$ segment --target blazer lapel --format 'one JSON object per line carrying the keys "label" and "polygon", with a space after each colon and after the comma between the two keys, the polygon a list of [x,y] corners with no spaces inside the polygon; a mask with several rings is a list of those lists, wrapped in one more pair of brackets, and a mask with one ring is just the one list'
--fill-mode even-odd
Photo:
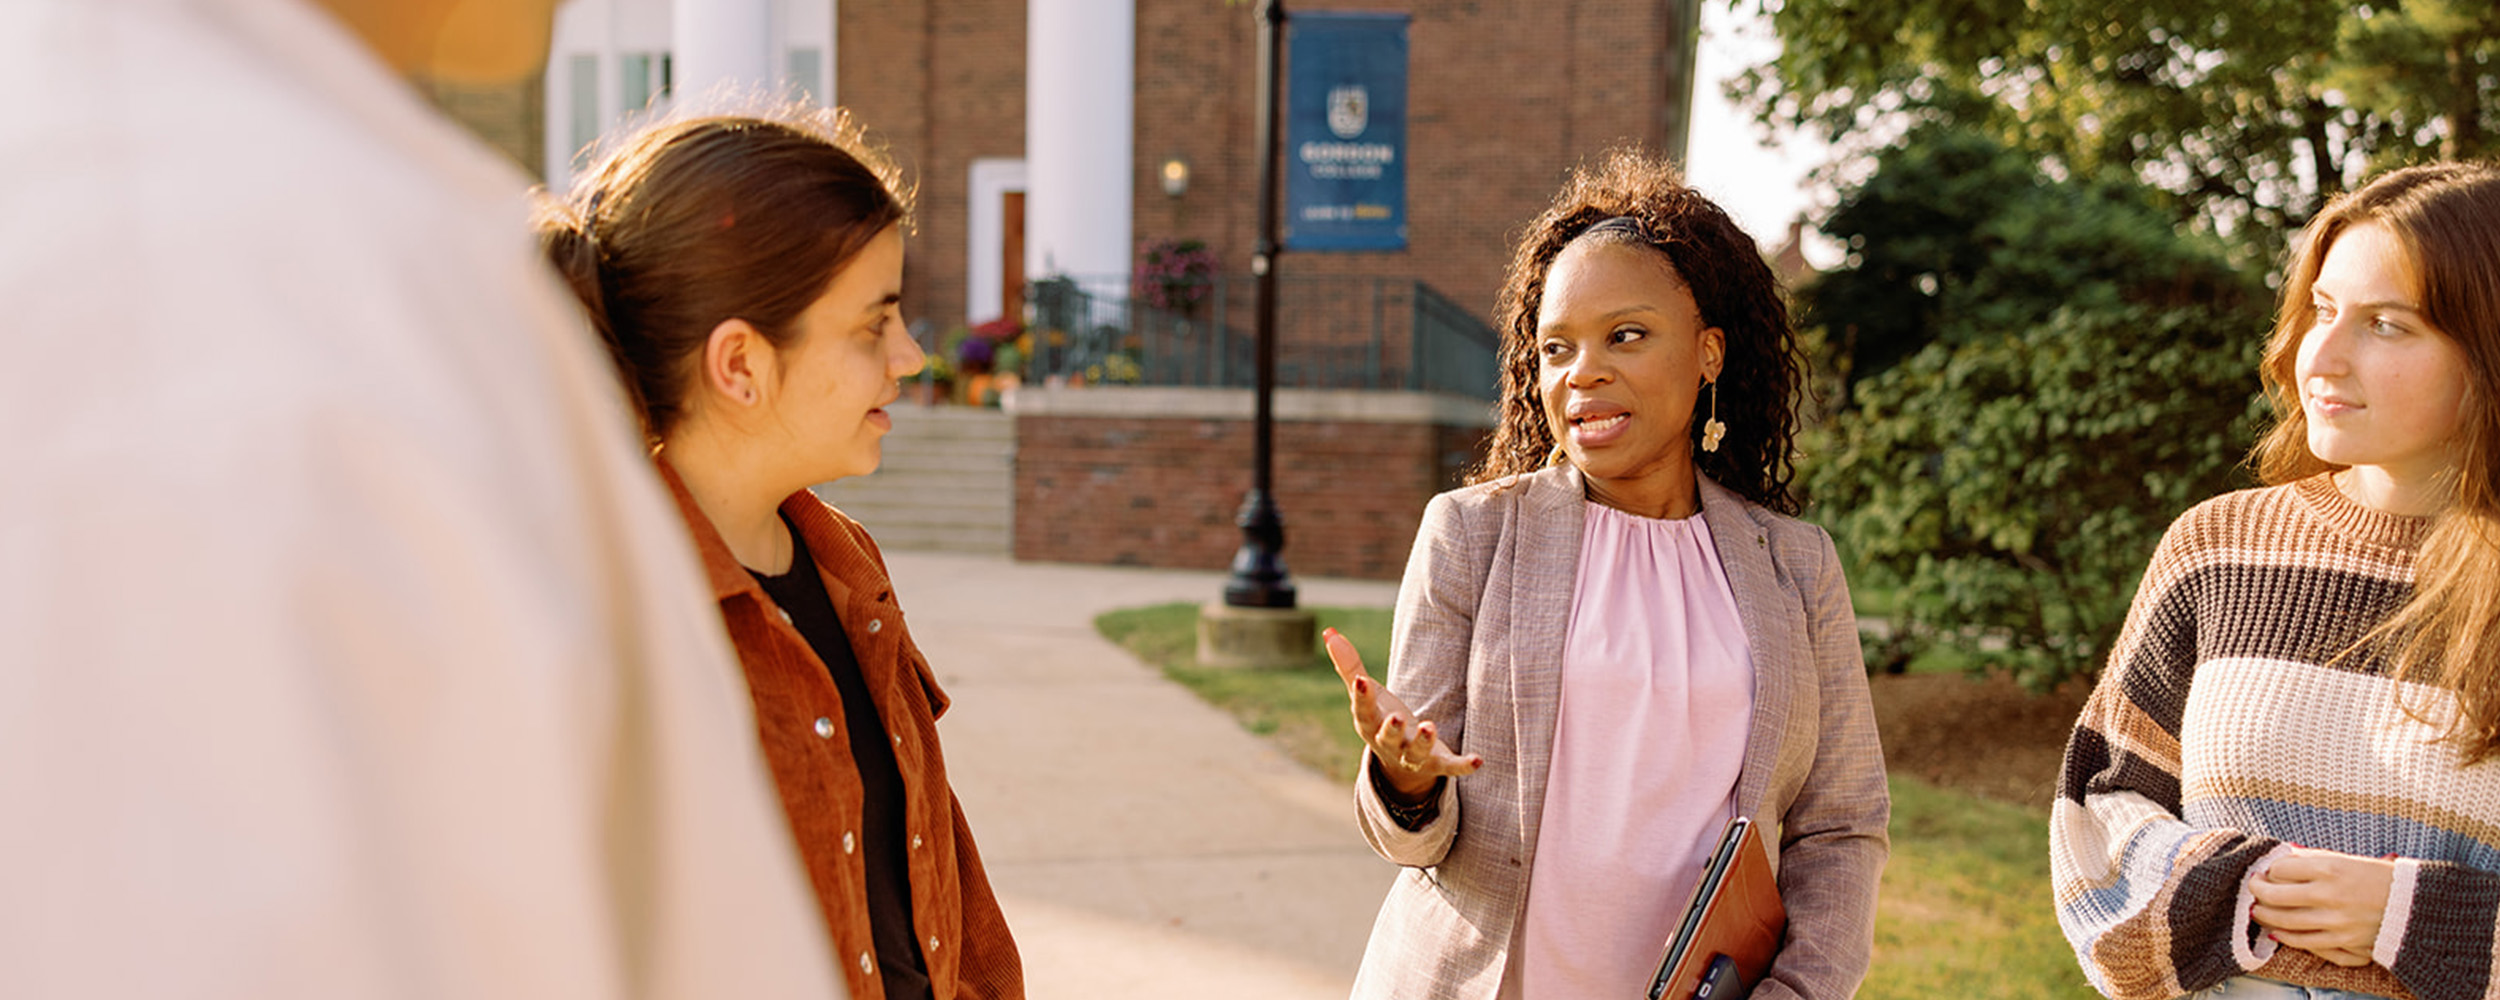
{"label": "blazer lapel", "polygon": [[[1790,639],[1802,632],[1803,622],[1794,601],[1785,599],[1767,544],[1767,529],[1753,518],[1744,499],[1702,475],[1699,479],[1702,512],[1731,589],[1745,631],[1755,681],[1750,734],[1736,792],[1736,806],[1742,815],[1758,814],[1778,763],[1778,754],[1793,692]],[[1766,842],[1776,845],[1776,828],[1765,826]]]}
{"label": "blazer lapel", "polygon": [[1528,857],[1533,857],[1558,716],[1561,687],[1557,674],[1567,638],[1586,511],[1584,487],[1577,469],[1567,463],[1525,477],[1511,570],[1510,675],[1518,788],[1520,842]]}

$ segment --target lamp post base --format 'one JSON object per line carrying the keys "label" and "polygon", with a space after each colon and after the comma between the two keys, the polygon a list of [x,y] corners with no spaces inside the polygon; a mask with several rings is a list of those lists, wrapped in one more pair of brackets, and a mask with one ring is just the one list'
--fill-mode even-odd
{"label": "lamp post base", "polygon": [[1233,558],[1224,594],[1224,603],[1233,607],[1290,609],[1296,606],[1296,589],[1281,557],[1285,539],[1281,515],[1265,491],[1253,488],[1247,495],[1236,522],[1243,532],[1243,543]]}
{"label": "lamp post base", "polygon": [[1288,668],[1310,665],[1316,652],[1316,620],[1311,612],[1295,609],[1240,607],[1221,602],[1210,602],[1202,606],[1197,626],[1197,661],[1200,666],[1223,668]]}

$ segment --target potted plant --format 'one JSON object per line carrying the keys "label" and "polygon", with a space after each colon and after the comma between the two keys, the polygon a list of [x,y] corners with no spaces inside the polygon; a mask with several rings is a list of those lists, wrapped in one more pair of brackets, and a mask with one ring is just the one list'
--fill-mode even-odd
{"label": "potted plant", "polygon": [[1175,240],[1148,241],[1141,249],[1132,279],[1131,296],[1151,307],[1179,315],[1190,315],[1210,294],[1219,270],[1219,261],[1214,252],[1200,239]]}
{"label": "potted plant", "polygon": [[1142,367],[1136,358],[1125,352],[1115,352],[1105,356],[1099,363],[1089,366],[1081,376],[1087,382],[1112,385],[1134,385],[1142,381],[1143,374]]}
{"label": "potted plant", "polygon": [[1140,250],[1132,279],[1132,297],[1152,307],[1179,315],[1190,315],[1210,294],[1218,273],[1219,259],[1203,240],[1191,239],[1174,241],[1166,239],[1147,242]]}
{"label": "potted plant", "polygon": [[911,381],[913,400],[922,405],[930,405],[948,399],[953,387],[956,373],[948,351],[942,348],[926,354],[922,369]]}

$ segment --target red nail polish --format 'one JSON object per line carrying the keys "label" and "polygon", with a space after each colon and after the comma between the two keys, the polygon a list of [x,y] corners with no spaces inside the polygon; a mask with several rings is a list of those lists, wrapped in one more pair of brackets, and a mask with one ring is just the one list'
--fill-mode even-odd
{"label": "red nail polish", "polygon": [[1355,682],[1355,690],[1359,693],[1368,693],[1369,687],[1367,679],[1358,678]]}

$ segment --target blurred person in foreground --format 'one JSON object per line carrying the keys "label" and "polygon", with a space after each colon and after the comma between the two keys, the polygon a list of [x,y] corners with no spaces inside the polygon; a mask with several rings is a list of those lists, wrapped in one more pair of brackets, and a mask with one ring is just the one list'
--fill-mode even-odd
{"label": "blurred person in foreground", "polygon": [[896,169],[835,112],[768,108],[663,121],[624,138],[561,199],[543,202],[538,223],[546,251],[600,330],[641,413],[654,457],[697,547],[750,686],[760,739],[853,997],[892,1000],[1019,1000],[1024,995],[1020,960],[947,776],[935,721],[949,703],[912,638],[879,548],[865,529],[812,493],[811,485],[875,471],[903,377],[919,371],[925,358],[905,328],[900,308],[908,202]]}
{"label": "blurred person in foreground", "polygon": [[2234,1000],[2465,1000],[2500,995],[2500,542],[2500,168],[2445,163],[2393,171],[2327,205],[2289,259],[2277,323],[2259,371],[2278,420],[2251,457],[2266,486],[2214,497],[2178,517],[2155,552],[2110,659],[2068,745],[2049,833],[2058,918],[2094,987],[2115,998],[2213,997]]}
{"label": "blurred person in foreground", "polygon": [[0,129],[0,419],[14,446],[0,497],[0,997],[47,998],[665,998],[841,996],[786,832],[776,821],[742,686],[679,525],[581,314],[533,252],[524,178],[422,103],[399,74],[482,82],[528,74],[547,52],[551,1],[11,0],[0,4],[0,86],[16,98]]}
{"label": "blurred person in foreground", "polygon": [[1429,503],[1399,592],[1385,688],[1372,680],[1343,636],[1327,635],[1366,748],[1356,792],[1361,829],[1382,857],[1406,867],[1381,908],[1353,993],[1358,998],[1574,999],[1641,995],[1726,821],[1743,814],[1761,826],[1789,919],[1785,941],[1753,998],[1850,997],[1869,966],[1877,883],[1887,852],[1888,795],[1848,589],[1830,536],[1799,519],[1788,487],[1794,417],[1803,377],[1784,303],[1755,242],[1664,162],[1624,151],[1576,172],[1518,245],[1502,300],[1501,420],[1475,483]]}

